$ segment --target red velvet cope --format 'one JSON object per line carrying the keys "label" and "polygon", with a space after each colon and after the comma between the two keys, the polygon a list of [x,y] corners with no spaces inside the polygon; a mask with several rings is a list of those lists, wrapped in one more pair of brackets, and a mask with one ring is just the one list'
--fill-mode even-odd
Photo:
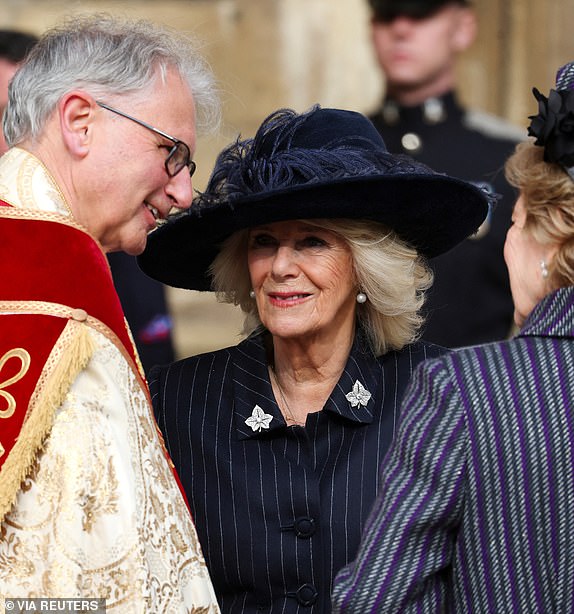
{"label": "red velvet cope", "polygon": [[0,301],[36,301],[51,302],[85,310],[87,314],[106,324],[119,338],[136,365],[135,353],[125,325],[123,311],[113,283],[106,258],[94,240],[85,233],[73,227],[50,221],[2,218],[0,208],[0,258],[2,274],[0,289]]}

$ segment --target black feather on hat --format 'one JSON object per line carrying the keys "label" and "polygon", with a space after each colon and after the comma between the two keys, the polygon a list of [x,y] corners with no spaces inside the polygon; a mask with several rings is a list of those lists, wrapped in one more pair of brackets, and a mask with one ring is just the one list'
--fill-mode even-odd
{"label": "black feather on hat", "polygon": [[211,279],[208,270],[224,240],[238,230],[279,221],[302,219],[364,219],[379,222],[390,228],[424,255],[431,257],[445,252],[476,231],[487,215],[492,196],[472,184],[438,173],[406,156],[390,154],[374,125],[361,113],[316,107],[306,113],[298,114],[290,110],[277,111],[265,120],[253,139],[238,140],[220,153],[205,191],[198,196],[189,210],[172,219],[149,235],[146,250],[138,258],[140,266],[150,277],[172,286],[198,290],[210,290]]}

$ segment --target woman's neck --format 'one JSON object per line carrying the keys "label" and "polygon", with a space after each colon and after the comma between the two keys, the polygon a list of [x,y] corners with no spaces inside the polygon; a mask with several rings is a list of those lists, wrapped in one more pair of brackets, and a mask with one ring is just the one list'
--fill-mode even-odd
{"label": "woman's neck", "polygon": [[338,381],[346,365],[353,341],[353,335],[345,340],[339,339],[335,342],[321,343],[316,341],[309,343],[288,339],[274,338],[269,361],[270,378],[278,404],[282,411],[288,424],[304,424],[308,414],[316,412],[322,409]]}

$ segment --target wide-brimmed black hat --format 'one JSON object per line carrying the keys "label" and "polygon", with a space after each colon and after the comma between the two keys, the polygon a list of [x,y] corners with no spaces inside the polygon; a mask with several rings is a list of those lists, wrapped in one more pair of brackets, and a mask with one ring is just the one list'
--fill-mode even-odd
{"label": "wide-brimmed black hat", "polygon": [[383,21],[391,21],[399,16],[406,16],[417,19],[421,19],[431,15],[443,6],[447,4],[459,4],[465,6],[470,5],[470,0],[369,0],[369,4],[374,18]]}
{"label": "wide-brimmed black hat", "polygon": [[273,222],[300,219],[363,219],[379,222],[392,229],[424,255],[432,257],[445,252],[476,231],[488,213],[489,197],[486,192],[471,184],[436,172],[406,156],[390,154],[377,130],[363,114],[350,111],[317,107],[302,115],[290,110],[277,111],[265,120],[253,139],[238,140],[220,153],[207,186],[186,212],[169,221],[149,235],[146,249],[138,259],[142,270],[153,278],[172,286],[198,290],[210,290],[211,280],[208,270],[219,250],[222,241],[238,230]]}

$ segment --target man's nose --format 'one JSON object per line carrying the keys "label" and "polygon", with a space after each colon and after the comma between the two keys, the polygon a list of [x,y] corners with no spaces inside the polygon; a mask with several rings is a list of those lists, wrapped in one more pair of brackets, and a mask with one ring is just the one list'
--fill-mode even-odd
{"label": "man's nose", "polygon": [[184,168],[177,174],[169,178],[168,184],[166,186],[166,192],[170,198],[173,206],[179,209],[186,209],[190,207],[192,202],[193,194],[192,180],[188,171]]}

